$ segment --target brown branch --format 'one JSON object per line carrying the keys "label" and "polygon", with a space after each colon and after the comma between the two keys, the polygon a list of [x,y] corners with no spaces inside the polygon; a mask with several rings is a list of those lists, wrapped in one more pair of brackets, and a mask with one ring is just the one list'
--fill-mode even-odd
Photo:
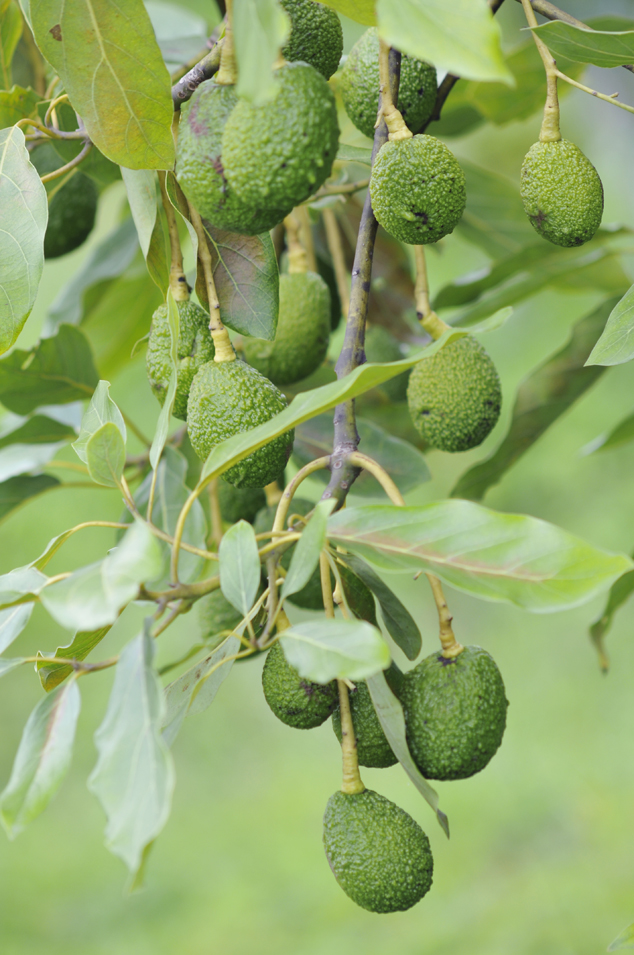
{"label": "brown branch", "polygon": [[211,51],[207,54],[172,87],[172,97],[175,110],[179,110],[181,105],[190,98],[201,83],[212,78],[219,68],[223,41],[219,41]]}

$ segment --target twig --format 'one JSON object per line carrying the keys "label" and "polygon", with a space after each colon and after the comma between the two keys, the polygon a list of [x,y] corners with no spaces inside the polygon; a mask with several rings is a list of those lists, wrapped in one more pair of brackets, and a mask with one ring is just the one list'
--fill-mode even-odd
{"label": "twig", "polygon": [[87,139],[84,145],[76,157],[52,172],[41,176],[41,181],[44,183],[51,181],[64,175],[68,172],[72,170],[84,160],[92,148],[92,142]]}
{"label": "twig", "polygon": [[175,110],[179,110],[181,105],[189,99],[201,83],[212,78],[219,68],[223,43],[221,39],[209,53],[208,53],[172,87],[172,97]]}
{"label": "twig", "polygon": [[306,204],[314,203],[318,199],[331,196],[344,195],[348,195],[364,189],[368,187],[370,182],[369,178],[353,182],[345,183],[338,185],[335,184],[323,187],[313,196],[306,200]]}
{"label": "twig", "polygon": [[618,93],[610,95],[601,93],[578,82],[556,69],[555,75],[572,86],[593,96],[601,100],[612,104],[631,113],[634,113],[634,107],[616,100]]}
{"label": "twig", "polygon": [[327,206],[322,212],[328,247],[331,257],[335,274],[342,315],[347,316],[350,304],[349,274],[346,266],[340,231],[334,211]]}

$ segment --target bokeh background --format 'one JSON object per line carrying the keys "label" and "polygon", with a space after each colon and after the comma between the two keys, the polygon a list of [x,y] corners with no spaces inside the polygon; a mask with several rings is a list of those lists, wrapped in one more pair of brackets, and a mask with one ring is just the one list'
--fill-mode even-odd
{"label": "bokeh background", "polygon": [[[211,709],[187,722],[174,748],[178,780],[171,818],[151,854],[144,892],[125,895],[125,869],[102,845],[104,816],[85,784],[96,757],[92,736],[102,717],[112,680],[111,670],[82,681],[83,707],[72,770],[50,808],[11,844],[3,836],[0,852],[0,951],[5,955],[274,955],[335,955],[357,949],[367,955],[596,955],[634,918],[634,602],[620,610],[609,638],[611,671],[602,676],[586,630],[602,609],[601,599],[569,613],[533,617],[513,608],[476,601],[447,589],[458,639],[486,647],[500,664],[511,705],[504,745],[485,772],[467,781],[439,784],[442,809],[449,815],[452,835],[448,843],[430,811],[399,768],[363,771],[364,781],[408,810],[429,834],[436,862],[433,890],[418,906],[404,914],[376,917],[352,905],[333,880],[321,846],[321,815],[340,778],[339,748],[329,723],[311,732],[294,731],[277,722],[263,701],[258,660],[236,665]],[[606,549],[630,551],[634,545],[634,445],[587,456],[581,449],[633,409],[634,368],[626,365],[613,369],[522,458],[485,500],[490,507],[544,517]],[[508,417],[518,382],[566,340],[571,324],[599,301],[595,294],[547,291],[522,304],[503,328],[487,335],[485,343],[501,373]],[[605,221],[634,224],[633,123],[632,116],[574,91],[563,105],[563,130],[598,166],[606,191]],[[122,509],[116,491],[74,489],[42,496],[1,526],[0,572],[32,560],[55,534],[87,518],[117,519]],[[492,130],[489,126],[450,143],[457,154],[518,182],[522,157],[539,132],[539,117]],[[19,343],[25,348],[36,339],[48,306],[90,249],[107,232],[119,214],[123,191],[115,184],[102,202],[99,225],[86,248],[47,264],[37,306]],[[7,779],[24,722],[42,692],[31,670],[23,669],[3,680],[0,695],[0,783]],[[433,480],[409,496],[412,504],[446,495],[460,472],[486,454],[505,433],[503,421],[485,445],[466,455],[428,454]],[[143,354],[112,382],[114,399],[149,433],[158,413],[144,378]],[[453,236],[429,259],[432,287],[487,263],[481,251]],[[435,611],[424,582],[398,576],[392,584],[421,623],[426,654],[436,647]],[[14,654],[53,650],[69,637],[37,608]],[[62,551],[64,570],[100,557],[108,530],[75,535]],[[634,103],[634,76],[621,70],[587,72],[591,84]],[[143,608],[131,608],[104,643],[104,656],[115,652],[139,628]],[[563,3],[579,17],[608,13],[632,15],[631,1]],[[160,663],[176,658],[194,626],[186,617],[160,647]],[[509,0],[499,14],[509,48],[520,41],[521,9]],[[214,23],[215,13],[204,0],[193,0],[185,5]],[[347,48],[362,31],[350,21],[345,23]]]}

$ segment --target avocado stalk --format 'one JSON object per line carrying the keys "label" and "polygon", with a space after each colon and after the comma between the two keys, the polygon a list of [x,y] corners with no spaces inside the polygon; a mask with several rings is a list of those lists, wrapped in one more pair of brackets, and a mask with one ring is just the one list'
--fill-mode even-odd
{"label": "avocado stalk", "polygon": [[226,329],[221,321],[219,303],[213,276],[213,267],[205,230],[200,215],[192,204],[188,202],[191,222],[198,239],[198,256],[203,268],[209,306],[209,327],[215,350],[214,362],[235,361],[236,355]]}
{"label": "avocado stalk", "polygon": [[418,244],[415,248],[416,273],[415,294],[415,300],[418,320],[425,331],[436,341],[440,336],[451,327],[440,319],[430,306],[429,297],[428,279],[424,246]]}
{"label": "avocado stalk", "polygon": [[171,258],[169,281],[169,286],[175,301],[189,301],[190,293],[183,267],[183,259],[175,211],[167,193],[166,184],[166,174],[164,170],[158,172],[163,207],[167,218]]}
{"label": "avocado stalk", "polygon": [[291,212],[284,220],[284,225],[288,251],[288,274],[301,274],[309,271],[308,254],[301,240],[300,235],[301,226],[296,217],[295,212]]}
{"label": "avocado stalk", "polygon": [[439,578],[432,574],[427,573],[426,575],[430,584],[438,612],[439,622],[439,637],[442,648],[442,656],[448,659],[453,659],[463,652],[464,647],[456,641],[451,624],[453,619],[448,608]]}
{"label": "avocado stalk", "polygon": [[380,111],[388,130],[388,140],[395,141],[408,139],[414,136],[406,124],[401,113],[396,106],[393,100],[390,81],[389,60],[390,45],[380,39],[379,62],[381,101]]}
{"label": "avocado stalk", "polygon": [[[561,140],[560,123],[560,112],[558,99],[557,84],[558,72],[556,63],[549,50],[540,37],[533,33],[533,37],[545,68],[547,81],[547,96],[539,138],[539,142],[555,142]],[[532,28],[537,27],[538,23],[533,9],[529,0],[521,0],[528,25]]]}
{"label": "avocado stalk", "polygon": [[222,48],[220,63],[220,67],[213,81],[218,85],[235,85],[237,78],[237,67],[235,53],[233,31],[233,13],[232,0],[226,0],[226,14],[224,40]]}

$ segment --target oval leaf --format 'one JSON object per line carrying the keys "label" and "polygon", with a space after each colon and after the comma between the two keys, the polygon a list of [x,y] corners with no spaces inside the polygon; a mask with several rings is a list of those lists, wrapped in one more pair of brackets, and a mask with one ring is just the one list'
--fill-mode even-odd
{"label": "oval leaf", "polygon": [[106,381],[100,380],[90,402],[82,418],[79,437],[72,445],[78,456],[84,463],[88,463],[87,445],[93,435],[106,423],[113,423],[120,432],[124,445],[127,439],[127,432],[123,417],[117,405],[111,398],[109,393],[110,383]]}
{"label": "oval leaf", "polygon": [[0,611],[0,653],[4,652],[24,629],[29,621],[33,607],[32,603],[22,604]]}
{"label": "oval leaf", "polygon": [[301,623],[283,631],[280,640],[285,655],[289,663],[299,672],[300,676],[318,683],[325,684],[336,678],[341,679],[362,680],[386,668],[391,660],[389,649],[378,629],[364,621],[323,619],[318,621]]}
{"label": "oval leaf", "polygon": [[86,446],[86,459],[89,473],[91,478],[95,483],[109,487],[119,487],[125,464],[125,444],[119,428],[113,422],[107,422],[98,429],[90,438]]}
{"label": "oval leaf", "polygon": [[631,360],[634,356],[634,284],[615,306],[609,316],[603,332],[592,351],[586,363],[588,365],[617,365]]}
{"label": "oval leaf", "polygon": [[247,615],[255,600],[260,583],[260,561],[254,529],[246,520],[240,520],[226,531],[220,544],[219,553],[220,582],[223,595],[242,615]]}
{"label": "oval leaf", "polygon": [[122,176],[125,184],[131,211],[149,274],[162,293],[166,294],[169,283],[169,265],[166,246],[166,241],[157,193],[158,184],[156,172],[148,170],[135,170],[122,168]]}
{"label": "oval leaf", "polygon": [[555,20],[531,29],[538,35],[554,54],[566,57],[577,62],[608,68],[631,64],[634,60],[634,30],[614,32],[593,30],[589,27],[580,27],[559,20]]}
{"label": "oval leaf", "polygon": [[289,568],[281,590],[281,597],[285,598],[300,591],[309,581],[319,562],[320,553],[324,545],[326,532],[327,519],[335,504],[334,499],[319,502],[316,506],[314,512],[295,547]]}

